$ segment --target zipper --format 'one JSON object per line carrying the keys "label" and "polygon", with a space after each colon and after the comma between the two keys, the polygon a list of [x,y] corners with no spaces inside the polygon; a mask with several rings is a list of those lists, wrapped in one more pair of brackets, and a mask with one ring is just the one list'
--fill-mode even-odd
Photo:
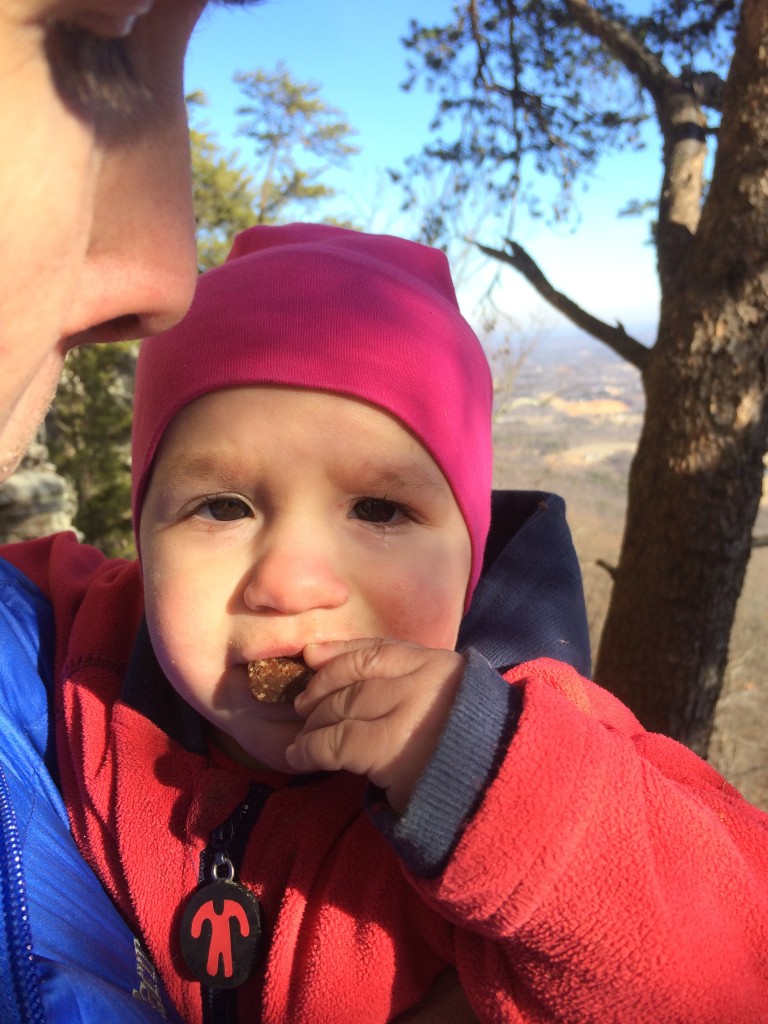
{"label": "zipper", "polygon": [[34,959],[21,845],[16,816],[6,775],[0,765],[0,905],[8,963],[8,971],[12,992],[13,1006],[7,1005],[12,993],[2,995],[2,1011],[15,1013],[12,1018],[3,1018],[5,1024],[45,1024],[45,1014],[40,991],[40,980]]}
{"label": "zipper", "polygon": [[[245,799],[222,825],[212,832],[210,844],[201,853],[199,879],[201,884],[207,882],[215,865],[221,864],[225,860],[230,862],[236,876],[240,872],[250,834],[268,798],[273,792],[272,787],[262,783],[252,783]],[[237,989],[213,989],[201,983],[203,1024],[237,1024]]]}

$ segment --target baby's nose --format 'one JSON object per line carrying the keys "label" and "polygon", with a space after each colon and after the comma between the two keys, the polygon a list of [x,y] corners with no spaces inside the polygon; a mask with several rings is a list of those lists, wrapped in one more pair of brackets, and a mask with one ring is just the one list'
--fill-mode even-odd
{"label": "baby's nose", "polygon": [[331,557],[315,553],[274,547],[261,553],[254,563],[245,583],[244,598],[247,607],[254,611],[270,611],[285,614],[298,614],[316,609],[328,609],[342,606],[348,600],[349,591]]}

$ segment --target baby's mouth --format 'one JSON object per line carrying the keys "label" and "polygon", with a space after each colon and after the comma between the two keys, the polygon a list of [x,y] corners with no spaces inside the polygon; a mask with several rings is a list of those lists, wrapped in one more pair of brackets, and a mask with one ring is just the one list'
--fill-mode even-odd
{"label": "baby's mouth", "polygon": [[264,703],[275,704],[292,703],[295,699],[306,687],[309,681],[315,673],[305,663],[299,655],[291,657],[281,657],[262,659],[249,662],[247,666],[251,694],[254,699]]}

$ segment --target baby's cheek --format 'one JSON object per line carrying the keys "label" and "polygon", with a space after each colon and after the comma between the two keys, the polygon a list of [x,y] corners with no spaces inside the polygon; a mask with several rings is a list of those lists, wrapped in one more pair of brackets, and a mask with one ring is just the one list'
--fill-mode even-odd
{"label": "baby's cheek", "polygon": [[455,646],[461,621],[463,616],[469,577],[469,566],[464,559],[458,557],[437,565],[424,592],[423,609],[427,627],[433,634],[428,646],[452,650]]}
{"label": "baby's cheek", "polygon": [[436,565],[435,571],[421,575],[418,579],[400,580],[394,582],[389,592],[390,597],[386,635],[436,648],[449,649],[454,648],[462,615],[465,589],[454,574],[441,572]]}
{"label": "baby's cheek", "polygon": [[424,608],[421,614],[416,620],[414,628],[420,635],[414,638],[426,646],[441,649],[451,650],[455,648],[460,624],[463,606],[463,602],[449,601],[441,601],[442,594],[435,594],[430,607]]}
{"label": "baby's cheek", "polygon": [[183,664],[190,658],[204,659],[208,655],[211,642],[211,632],[215,630],[218,616],[211,613],[215,607],[210,591],[202,592],[190,580],[184,581],[181,577],[166,576],[162,580],[156,579],[146,595],[146,614],[151,636],[158,656],[163,652],[173,664]]}

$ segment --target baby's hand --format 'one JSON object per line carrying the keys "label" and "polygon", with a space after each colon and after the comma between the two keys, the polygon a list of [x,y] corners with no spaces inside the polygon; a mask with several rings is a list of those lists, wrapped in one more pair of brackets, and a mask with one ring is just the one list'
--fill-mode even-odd
{"label": "baby's hand", "polygon": [[307,646],[303,653],[307,664],[318,670],[305,691],[295,700],[295,708],[305,721],[302,730],[285,752],[290,766],[299,772],[342,769],[367,776],[372,783],[385,791],[391,807],[398,813],[402,813],[427,762],[435,750],[450,711],[463,672],[465,657],[453,651],[429,649],[413,643],[372,638]]}

